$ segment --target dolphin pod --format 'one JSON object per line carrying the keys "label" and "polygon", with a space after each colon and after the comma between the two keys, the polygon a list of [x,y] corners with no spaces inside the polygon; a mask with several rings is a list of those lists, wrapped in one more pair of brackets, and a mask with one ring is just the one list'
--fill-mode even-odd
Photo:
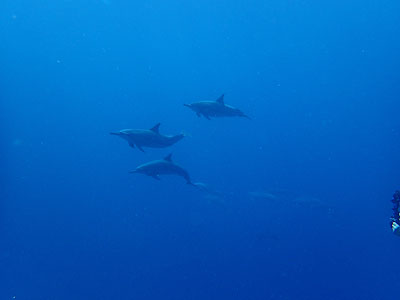
{"label": "dolphin pod", "polygon": [[184,136],[184,134],[180,134],[172,136],[167,135],[163,135],[159,133],[160,122],[150,129],[125,129],[118,132],[111,132],[110,134],[118,136],[128,141],[129,145],[133,148],[137,147],[140,151],[144,152],[143,147],[159,148],[163,148],[168,147],[172,145],[181,140]]}
{"label": "dolphin pod", "polygon": [[222,95],[215,101],[204,101],[196,102],[189,104],[185,104],[183,105],[191,109],[195,112],[198,117],[204,116],[205,118],[209,120],[213,117],[244,117],[249,119],[251,118],[246,115],[239,109],[224,103],[224,95]]}
{"label": "dolphin pod", "polygon": [[[179,141],[185,136],[184,134],[170,135],[164,135],[159,132],[160,123],[159,123],[149,129],[124,129],[117,132],[110,132],[110,134],[118,136],[127,141],[130,147],[137,148],[141,151],[144,152],[143,148],[165,148],[173,145]],[[162,159],[151,161],[137,166],[135,170],[134,170],[129,173],[137,173],[146,175],[152,177],[157,180],[160,180],[159,175],[176,175],[184,178],[187,184],[189,184],[200,190],[210,192],[205,184],[199,182],[195,183],[192,183],[189,173],[183,168],[172,161],[172,153]],[[209,120],[213,117],[244,117],[250,119],[250,118],[237,108],[224,103],[224,95],[222,95],[215,101],[202,101],[189,104],[184,104],[184,106],[188,107],[196,113],[198,117],[202,116]]]}

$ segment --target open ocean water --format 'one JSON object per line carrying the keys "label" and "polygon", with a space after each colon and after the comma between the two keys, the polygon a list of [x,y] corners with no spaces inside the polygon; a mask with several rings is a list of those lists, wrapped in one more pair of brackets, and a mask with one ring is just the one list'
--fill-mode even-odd
{"label": "open ocean water", "polygon": [[[399,251],[400,241],[390,230],[391,196],[400,186],[400,2],[396,0],[333,1],[299,0],[230,1],[136,0],[0,0],[0,300],[162,299],[171,300],[267,300],[271,299],[375,300],[400,299]],[[170,135],[185,133],[184,139],[167,148],[131,148],[125,140],[109,134],[123,129],[149,129],[161,122],[160,133]],[[130,174],[138,165],[166,157],[170,152],[174,161],[185,169],[199,186],[187,185],[182,177],[160,175],[160,180],[141,174]],[[223,94],[226,103],[238,108],[251,118],[204,118],[183,105],[199,101],[214,101]]]}

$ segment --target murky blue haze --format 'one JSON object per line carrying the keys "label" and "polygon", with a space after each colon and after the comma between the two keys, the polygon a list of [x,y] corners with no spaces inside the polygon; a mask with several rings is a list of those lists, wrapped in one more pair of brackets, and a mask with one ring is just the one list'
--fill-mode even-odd
{"label": "murky blue haze", "polygon": [[[186,299],[353,299],[397,299],[400,293],[399,260],[400,239],[390,232],[391,196],[399,187],[400,31],[400,2],[392,0],[318,1],[314,0],[216,1],[37,0],[2,0],[0,6],[0,109],[1,113],[0,266],[0,299]],[[146,150],[144,154],[109,132],[127,128],[150,128],[159,122],[161,133],[174,134],[184,132],[187,136],[171,148]],[[139,164],[163,157],[172,152],[174,160],[188,170],[193,180],[208,184],[209,192],[198,191],[179,177],[163,176],[160,181],[138,174],[128,174]],[[182,104],[203,100],[214,100],[224,93],[226,103],[240,108],[253,119],[225,118],[208,120],[199,117]]]}

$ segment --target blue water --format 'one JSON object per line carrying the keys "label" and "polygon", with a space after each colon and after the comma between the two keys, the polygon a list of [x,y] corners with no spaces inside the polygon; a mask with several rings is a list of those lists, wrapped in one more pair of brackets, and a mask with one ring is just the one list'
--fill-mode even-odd
{"label": "blue water", "polygon": [[[0,299],[186,299],[290,299],[398,299],[400,290],[399,238],[390,232],[391,196],[399,187],[400,145],[399,111],[400,107],[400,1],[333,1],[297,0],[243,1],[206,1],[46,0],[40,1],[2,0],[0,6],[0,109],[1,113],[0,266]],[[150,128],[160,121],[162,134],[186,133],[187,137],[170,148],[138,150],[108,132],[128,128]],[[175,162],[186,168],[194,180],[206,183],[212,192],[206,193],[196,190],[179,177],[163,176],[161,182],[143,175],[127,173],[140,164],[166,156],[171,151]],[[227,118],[208,120],[198,117],[182,104],[203,100],[216,100],[223,92],[226,103],[240,108],[253,119]]]}

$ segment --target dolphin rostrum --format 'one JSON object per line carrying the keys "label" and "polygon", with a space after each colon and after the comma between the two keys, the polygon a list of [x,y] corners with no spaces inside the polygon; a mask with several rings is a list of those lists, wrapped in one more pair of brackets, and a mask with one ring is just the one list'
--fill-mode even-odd
{"label": "dolphin rostrum", "polygon": [[158,148],[162,148],[170,146],[174,144],[183,138],[185,134],[180,134],[172,136],[159,134],[160,122],[150,129],[125,129],[118,132],[111,132],[110,134],[119,136],[124,139],[128,141],[129,145],[133,148],[136,146],[140,151],[144,152],[143,147]]}
{"label": "dolphin rostrum", "polygon": [[172,154],[170,154],[163,159],[151,161],[147,163],[138,166],[135,170],[129,173],[139,173],[147,175],[152,177],[157,180],[160,180],[159,175],[177,175],[182,177],[187,180],[187,184],[193,185],[193,184],[187,171],[172,161]]}
{"label": "dolphin rostrum", "polygon": [[251,119],[240,110],[224,103],[224,95],[222,95],[215,101],[203,101],[197,102],[190,104],[184,104],[184,106],[188,107],[194,111],[198,117],[204,116],[206,119],[210,120],[211,117],[233,117],[237,116],[239,117],[243,117]]}

